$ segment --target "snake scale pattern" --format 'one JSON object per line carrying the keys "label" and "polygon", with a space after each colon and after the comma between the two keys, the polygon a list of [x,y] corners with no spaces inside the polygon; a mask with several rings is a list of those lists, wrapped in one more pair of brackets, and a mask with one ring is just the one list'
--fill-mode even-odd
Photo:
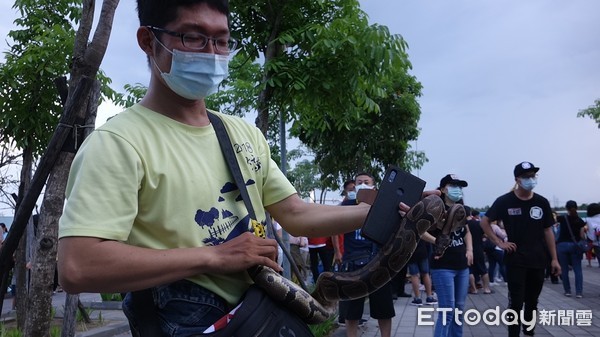
{"label": "snake scale pattern", "polygon": [[450,232],[464,225],[467,217],[464,207],[458,204],[454,205],[447,212],[441,198],[435,195],[431,195],[426,197],[413,206],[403,218],[394,235],[365,266],[358,270],[351,272],[324,272],[320,274],[314,291],[310,294],[305,291],[298,285],[278,274],[270,268],[262,266],[255,268],[251,276],[256,284],[264,290],[273,300],[277,301],[294,312],[308,324],[317,324],[325,321],[335,315],[338,301],[355,299],[367,296],[387,283],[401,270],[411,257],[422,234],[429,230],[437,228],[442,233],[437,236],[434,250],[436,255],[441,256],[450,243],[449,236]]}

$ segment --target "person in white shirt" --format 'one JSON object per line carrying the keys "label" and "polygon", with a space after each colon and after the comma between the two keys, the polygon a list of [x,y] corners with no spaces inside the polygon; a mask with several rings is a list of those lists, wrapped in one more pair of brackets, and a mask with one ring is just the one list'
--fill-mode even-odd
{"label": "person in white shirt", "polygon": [[588,240],[592,241],[593,246],[593,250],[596,257],[600,266],[600,203],[590,203],[587,208],[587,214],[586,225],[587,229],[586,233]]}

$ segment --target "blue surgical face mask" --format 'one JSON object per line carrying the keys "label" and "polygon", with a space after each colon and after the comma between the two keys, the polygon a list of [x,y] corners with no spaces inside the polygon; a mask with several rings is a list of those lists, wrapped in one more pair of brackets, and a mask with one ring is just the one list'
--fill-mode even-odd
{"label": "blue surgical face mask", "polygon": [[535,178],[521,178],[520,181],[520,186],[524,189],[528,191],[530,191],[534,189],[537,184],[537,179]]}
{"label": "blue surgical face mask", "polygon": [[219,84],[228,76],[228,63],[233,54],[223,55],[209,53],[191,52],[186,52],[174,49],[170,51],[157,39],[158,43],[169,52],[173,55],[170,72],[165,74],[154,62],[162,77],[170,89],[182,97],[192,100],[198,100],[218,91]]}
{"label": "blue surgical face mask", "polygon": [[451,201],[456,202],[457,202],[463,198],[463,195],[462,188],[457,186],[448,186],[446,195]]}
{"label": "blue surgical face mask", "polygon": [[350,200],[356,200],[356,193],[358,193],[354,191],[351,191],[347,192],[347,198]]}

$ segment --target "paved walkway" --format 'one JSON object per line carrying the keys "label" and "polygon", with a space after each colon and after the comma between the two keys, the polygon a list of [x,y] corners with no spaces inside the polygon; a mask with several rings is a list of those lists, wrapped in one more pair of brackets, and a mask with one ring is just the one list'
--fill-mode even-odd
{"label": "paved walkway", "polygon": [[[557,318],[553,324],[538,324],[535,331],[537,337],[559,336],[564,337],[575,336],[580,337],[591,336],[600,336],[600,268],[595,260],[592,267],[586,267],[587,261],[583,260],[584,287],[583,298],[564,297],[562,284],[553,284],[547,280],[539,299],[539,310],[545,310],[555,313]],[[94,308],[91,313],[94,318],[100,315],[108,324],[101,328],[92,329],[86,332],[77,334],[76,337],[108,337],[115,336],[124,337],[131,336],[127,322],[122,312],[118,307],[108,308],[102,306],[99,294],[81,294],[80,298],[84,305]],[[396,316],[393,320],[392,336],[408,336],[429,337],[433,335],[433,326],[417,325],[419,309],[434,309],[438,306],[427,306],[417,307],[410,305],[411,298],[399,298],[395,303]],[[496,285],[491,287],[495,293],[487,295],[480,293],[476,295],[468,295],[465,310],[474,309],[480,313],[498,306],[500,310],[507,305],[507,285]],[[474,325],[465,324],[463,333],[464,337],[488,337],[507,336],[506,326],[489,326],[481,322]],[[359,336],[366,337],[380,337],[376,320],[370,318],[360,330]],[[65,301],[65,293],[58,293],[53,295],[53,304],[58,316],[61,316]],[[584,319],[576,320],[574,316],[570,324],[568,315],[587,312],[592,314],[588,326],[582,326]],[[15,315],[11,309],[11,298],[4,300],[3,308],[1,317],[5,319]],[[346,332],[344,327],[338,327],[330,337],[346,337]],[[421,321],[431,322],[435,319],[436,315],[429,319],[425,318]],[[573,273],[570,272],[571,285],[574,285]],[[365,317],[368,317],[368,303],[365,310]],[[406,291],[411,287],[407,283]]]}
{"label": "paved walkway", "polygon": [[[600,336],[600,268],[595,260],[592,267],[587,267],[587,260],[583,260],[583,298],[565,297],[562,283],[556,284],[546,281],[539,299],[538,310],[546,310],[554,313],[557,318],[554,324],[540,324],[538,315],[538,324],[535,330],[535,335],[541,337],[558,336],[562,337],[575,336],[579,337],[590,336]],[[399,298],[395,303],[396,316],[392,322],[392,336],[411,336],[428,337],[433,336],[433,326],[418,325],[418,310],[433,306],[426,306],[416,307],[410,304],[412,298]],[[507,285],[493,285],[494,294],[483,294],[481,290],[477,295],[469,294],[466,303],[465,310],[474,309],[481,313],[498,305],[501,311],[507,304]],[[468,337],[488,337],[507,336],[507,330],[505,325],[489,326],[481,322],[474,325],[464,325],[463,336]],[[366,337],[381,337],[377,327],[377,321],[371,318],[359,331],[359,336]],[[584,319],[575,320],[575,313],[591,313],[591,320],[588,320],[589,326],[582,326]],[[340,327],[330,337],[346,337],[346,332],[344,327]],[[574,290],[574,279],[573,272],[569,272],[571,284]],[[368,305],[366,305],[364,317],[368,316]],[[573,315],[570,325],[568,315]],[[410,290],[410,285],[406,284],[406,290]]]}

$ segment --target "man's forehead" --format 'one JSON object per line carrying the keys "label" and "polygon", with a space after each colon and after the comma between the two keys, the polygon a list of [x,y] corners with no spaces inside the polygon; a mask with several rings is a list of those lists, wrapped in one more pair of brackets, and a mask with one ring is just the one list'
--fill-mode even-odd
{"label": "man's forehead", "polygon": [[361,175],[357,176],[355,180],[356,180],[357,184],[360,181],[372,181],[372,178],[370,176],[364,175]]}

